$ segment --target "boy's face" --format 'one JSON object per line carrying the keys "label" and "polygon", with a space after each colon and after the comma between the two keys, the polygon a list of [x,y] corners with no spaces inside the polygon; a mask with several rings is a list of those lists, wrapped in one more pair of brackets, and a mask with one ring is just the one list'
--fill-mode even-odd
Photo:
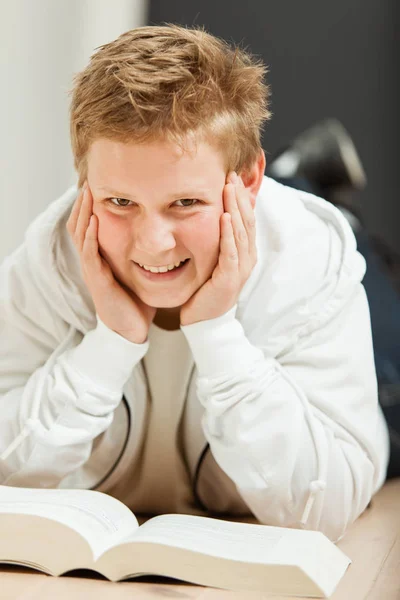
{"label": "boy's face", "polygon": [[[218,262],[220,235],[220,217],[223,212],[223,191],[226,181],[226,173],[222,154],[205,142],[199,142],[195,154],[181,153],[176,146],[162,141],[143,144],[126,144],[105,139],[98,139],[91,145],[88,155],[88,183],[93,196],[93,211],[99,218],[99,245],[102,255],[110,265],[116,278],[130,289],[144,302],[150,306],[160,308],[179,308],[209,279]],[[177,276],[169,280],[146,277],[138,263],[148,266],[166,266],[186,259],[190,259],[181,272],[177,271]]]}

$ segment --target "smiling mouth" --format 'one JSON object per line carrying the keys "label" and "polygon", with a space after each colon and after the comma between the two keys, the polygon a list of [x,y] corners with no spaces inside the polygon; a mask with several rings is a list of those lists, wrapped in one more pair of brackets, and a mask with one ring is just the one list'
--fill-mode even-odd
{"label": "smiling mouth", "polygon": [[[180,260],[180,264],[172,269],[168,269],[167,271],[159,272],[154,272],[144,268],[141,264],[134,261],[137,266],[138,266],[145,271],[149,273],[158,274],[163,274],[171,272],[179,269],[185,265],[190,259],[188,258],[181,261]],[[157,268],[159,267],[155,267],[153,268]]]}

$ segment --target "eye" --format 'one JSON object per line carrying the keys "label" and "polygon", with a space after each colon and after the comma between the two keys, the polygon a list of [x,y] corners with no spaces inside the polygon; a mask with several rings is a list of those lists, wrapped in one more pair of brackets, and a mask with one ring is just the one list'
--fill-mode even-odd
{"label": "eye", "polygon": [[187,204],[183,206],[189,208],[195,205],[194,203],[196,203],[200,202],[196,199],[182,199],[177,201],[178,202],[186,203],[187,202],[192,203],[194,204],[187,205]]}
{"label": "eye", "polygon": [[[121,198],[111,198],[108,200],[112,205],[117,207],[122,208],[129,206],[129,200]],[[116,204],[115,205],[114,200],[120,203],[122,204]]]}

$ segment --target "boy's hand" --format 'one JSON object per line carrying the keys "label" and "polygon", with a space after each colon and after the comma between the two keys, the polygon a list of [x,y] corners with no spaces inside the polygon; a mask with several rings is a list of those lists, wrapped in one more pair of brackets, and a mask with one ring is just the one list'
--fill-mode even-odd
{"label": "boy's hand", "polygon": [[221,215],[221,229],[219,261],[210,278],[181,308],[180,317],[181,325],[187,325],[202,321],[216,318],[223,315],[235,305],[242,289],[257,262],[256,237],[255,219],[248,192],[245,187],[241,178],[232,172],[228,177],[223,193],[224,207],[226,212]]}
{"label": "boy's hand", "polygon": [[146,341],[150,325],[154,318],[157,309],[149,306],[144,303],[130,290],[116,281],[110,266],[99,253],[98,236],[98,217],[92,213],[93,201],[91,192],[86,182],[76,200],[67,223],[66,227],[79,253],[84,280],[92,297],[98,315],[106,326],[131,342],[139,344]]}

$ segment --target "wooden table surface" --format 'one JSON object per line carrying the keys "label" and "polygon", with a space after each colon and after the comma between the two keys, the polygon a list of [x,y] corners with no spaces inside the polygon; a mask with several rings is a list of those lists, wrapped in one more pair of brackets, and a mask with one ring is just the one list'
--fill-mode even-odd
{"label": "wooden table surface", "polygon": [[[333,600],[400,600],[400,479],[389,481],[373,499],[371,506],[352,526],[345,537],[337,544],[352,560],[352,563],[331,598]],[[207,600],[263,600],[270,597],[276,600],[290,600],[286,597],[255,593],[239,593],[173,582],[160,578],[145,582],[137,582],[133,581],[113,583],[89,573],[52,577],[20,567],[0,565],[0,600],[63,600],[86,600],[93,597],[97,600],[126,600],[136,599],[145,600],[165,598]]]}

